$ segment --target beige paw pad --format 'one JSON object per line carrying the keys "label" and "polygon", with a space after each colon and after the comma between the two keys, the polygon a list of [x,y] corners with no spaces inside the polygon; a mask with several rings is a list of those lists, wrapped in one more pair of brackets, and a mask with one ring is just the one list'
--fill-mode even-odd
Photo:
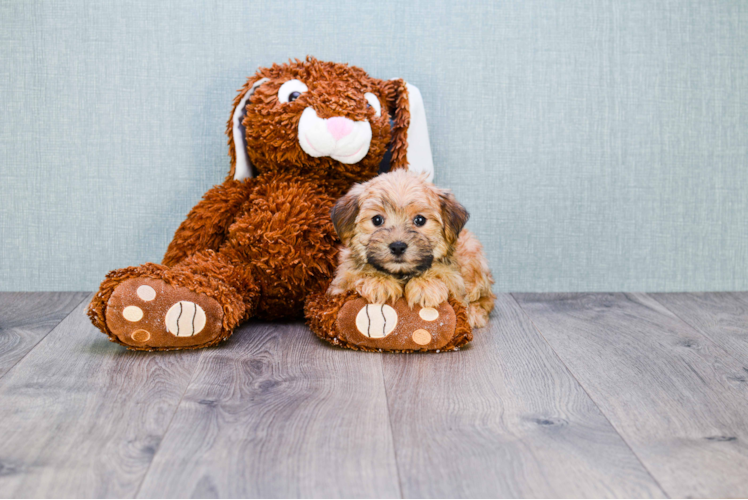
{"label": "beige paw pad", "polygon": [[150,339],[151,335],[147,330],[140,329],[135,331],[130,335],[132,339],[136,342],[145,342]]}
{"label": "beige paw pad", "polygon": [[165,319],[167,330],[174,335],[178,337],[187,337],[196,335],[202,331],[206,324],[206,315],[204,310],[198,305],[193,302],[187,301],[181,301],[174,304],[167,313]]}
{"label": "beige paw pad", "polygon": [[389,305],[375,304],[368,304],[360,310],[356,317],[356,327],[360,333],[369,338],[382,338],[387,336],[395,329],[398,320],[398,316],[395,310]]}
{"label": "beige paw pad", "polygon": [[425,321],[431,322],[435,320],[439,317],[439,313],[436,308],[426,307],[419,310],[419,316]]}
{"label": "beige paw pad", "polygon": [[413,332],[412,337],[414,342],[419,345],[426,345],[430,343],[432,339],[431,334],[427,330],[423,329],[418,329]]}
{"label": "beige paw pad", "polygon": [[150,286],[146,285],[142,285],[138,287],[136,292],[139,298],[145,301],[150,301],[154,300],[156,296],[156,291]]}
{"label": "beige paw pad", "polygon": [[123,309],[122,314],[124,318],[128,321],[133,322],[137,322],[141,320],[143,316],[143,310],[136,306],[128,306]]}

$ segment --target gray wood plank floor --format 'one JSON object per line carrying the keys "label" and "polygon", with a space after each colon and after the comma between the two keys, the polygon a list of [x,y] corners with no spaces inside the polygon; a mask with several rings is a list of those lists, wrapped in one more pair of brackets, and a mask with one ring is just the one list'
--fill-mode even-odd
{"label": "gray wood plank floor", "polygon": [[655,299],[698,331],[723,348],[746,367],[745,372],[738,377],[741,381],[748,381],[748,313],[748,293],[726,293],[688,293],[666,294],[651,294]]}
{"label": "gray wood plank floor", "polygon": [[90,324],[84,314],[90,293],[10,294],[0,294],[0,497],[288,497],[737,497],[748,495],[748,294],[501,294],[489,327],[476,331],[474,342],[459,352],[409,355],[361,353],[334,348],[319,341],[300,323],[248,323],[218,348],[166,353],[134,353],[110,342]]}
{"label": "gray wood plank floor", "polygon": [[351,497],[364,495],[378,497],[400,496],[385,393],[382,381],[381,356],[330,348],[318,341],[303,324],[274,324],[251,324],[237,331],[230,342],[219,348],[204,352],[194,378],[160,447],[140,494],[147,498],[170,496],[187,497]]}
{"label": "gray wood plank floor", "polygon": [[385,356],[385,377],[403,492],[406,497],[656,497],[665,495],[626,444],[534,328],[511,296],[499,295],[490,327],[475,332],[473,343],[459,352],[441,355]]}
{"label": "gray wood plank floor", "polygon": [[43,338],[68,315],[70,311],[91,294],[87,293],[70,293],[52,292],[30,293],[16,293],[2,292],[0,296],[0,377],[4,374],[21,359]]}
{"label": "gray wood plank floor", "polygon": [[745,497],[748,493],[748,384],[737,379],[744,373],[743,367],[723,349],[680,319],[649,296],[642,294],[605,294],[573,295],[558,294],[554,295],[520,295],[517,299],[551,346],[670,497]]}
{"label": "gray wood plank floor", "polygon": [[84,300],[79,306],[0,379],[0,497],[134,497],[162,438],[190,381],[200,355],[200,351],[187,351],[156,356],[128,351],[110,342],[93,328],[85,314],[88,300]]}

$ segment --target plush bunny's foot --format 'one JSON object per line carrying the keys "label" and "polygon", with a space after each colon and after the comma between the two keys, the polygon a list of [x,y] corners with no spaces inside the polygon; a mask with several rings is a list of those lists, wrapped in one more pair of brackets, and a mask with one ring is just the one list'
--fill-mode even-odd
{"label": "plush bunny's foot", "polygon": [[321,295],[311,298],[306,307],[307,319],[312,330],[321,338],[335,345],[359,350],[411,352],[416,351],[441,351],[452,350],[463,345],[472,340],[472,331],[468,323],[465,307],[455,300],[451,299],[434,308],[409,307],[405,298],[386,304],[371,304],[356,294],[351,293],[337,296]]}
{"label": "plush bunny's foot", "polygon": [[258,294],[256,285],[247,289],[244,295],[240,294],[235,287],[226,283],[215,269],[222,270],[218,265],[182,266],[175,268],[150,263],[144,265],[116,270],[109,273],[89,305],[88,314],[93,324],[114,341],[136,350],[169,350],[207,347],[229,337],[239,322],[249,314]]}
{"label": "plush bunny's foot", "polygon": [[160,280],[151,278],[133,278],[123,282],[117,286],[108,301],[106,311],[106,323],[109,330],[120,343],[135,349],[177,349],[203,347],[221,340],[223,312],[219,302],[203,294],[197,293],[183,287],[169,285]]}

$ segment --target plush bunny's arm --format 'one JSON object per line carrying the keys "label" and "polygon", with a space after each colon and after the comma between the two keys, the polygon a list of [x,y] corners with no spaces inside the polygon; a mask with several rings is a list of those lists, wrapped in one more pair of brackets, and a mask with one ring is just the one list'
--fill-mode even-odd
{"label": "plush bunny's arm", "polygon": [[230,180],[211,188],[193,208],[177,230],[162,261],[163,265],[174,266],[189,256],[204,250],[218,250],[226,238],[229,227],[244,204],[248,199],[253,187],[253,181],[243,181]]}

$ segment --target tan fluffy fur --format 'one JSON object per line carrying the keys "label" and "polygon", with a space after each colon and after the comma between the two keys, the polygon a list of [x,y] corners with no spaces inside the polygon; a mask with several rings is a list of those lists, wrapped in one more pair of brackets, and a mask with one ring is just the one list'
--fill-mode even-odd
{"label": "tan fluffy fur", "polygon": [[[493,306],[495,297],[491,290],[492,276],[480,243],[474,235],[463,228],[469,214],[455,199],[451,192],[441,189],[426,181],[424,176],[398,170],[375,178],[365,183],[355,185],[333,208],[332,217],[337,232],[345,246],[341,251],[339,265],[329,291],[333,296],[354,290],[371,303],[393,302],[404,295],[410,306],[435,307],[447,300],[451,295],[467,307],[468,320],[471,327],[484,327]],[[405,243],[408,247],[401,256],[395,256],[390,249],[390,243]],[[420,227],[414,222],[417,216],[423,216],[427,221]],[[375,217],[381,217],[384,221],[378,226],[374,224]]]}

